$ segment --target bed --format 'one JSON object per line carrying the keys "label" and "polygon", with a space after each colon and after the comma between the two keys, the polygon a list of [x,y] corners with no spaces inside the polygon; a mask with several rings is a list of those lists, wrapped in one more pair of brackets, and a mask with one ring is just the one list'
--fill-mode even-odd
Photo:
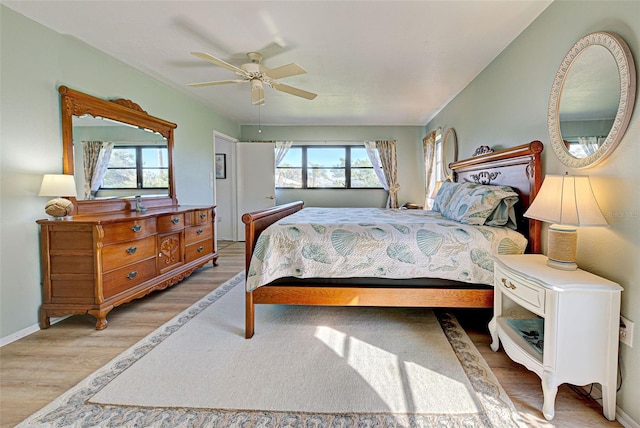
{"label": "bed", "polygon": [[[246,303],[246,338],[251,338],[255,331],[255,304],[282,304],[336,306],[379,306],[491,308],[493,304],[493,281],[473,276],[463,278],[445,273],[440,269],[427,268],[408,274],[402,271],[377,277],[366,270],[359,270],[360,264],[350,266],[350,274],[338,274],[339,278],[331,278],[320,270],[308,268],[309,272],[287,275],[285,268],[261,265],[270,249],[264,244],[268,237],[273,239],[273,230],[280,226],[301,235],[306,227],[324,233],[327,228],[345,234],[341,216],[336,214],[336,224],[318,221],[323,217],[331,217],[329,209],[303,209],[304,202],[298,201],[242,215],[246,233],[245,256],[245,272],[247,280]],[[480,233],[485,236],[500,232],[499,243],[490,243],[494,248],[502,242],[515,241],[528,253],[539,253],[541,249],[540,235],[541,227],[540,222],[527,219],[522,216],[537,193],[542,181],[540,155],[544,146],[540,141],[533,142],[451,163],[450,167],[456,182],[509,186],[518,196],[512,214],[516,216],[514,228],[524,239],[524,243],[490,225],[476,227],[480,232],[462,231],[457,234]],[[405,235],[416,241],[415,233],[427,233],[423,224],[417,228],[423,232],[409,231],[410,222],[432,221],[443,227],[453,227],[441,218],[431,219],[432,213],[420,210],[381,210],[377,216],[404,216],[392,221],[391,230],[364,220],[365,226],[369,227],[368,235],[383,235],[395,233],[393,253],[398,262],[383,268],[390,271],[416,258],[435,257],[438,251],[444,251],[442,246],[416,249],[398,240],[397,236]],[[324,259],[319,245],[307,244],[306,252],[315,251],[321,255],[305,254],[305,258],[316,258],[330,269],[335,263]],[[348,252],[356,248],[341,246],[338,251]],[[303,250],[291,248],[289,254],[296,254]],[[476,260],[478,252],[485,254],[485,250],[475,250]],[[347,216],[360,215],[356,210]],[[306,218],[311,219],[308,225],[303,223]],[[437,265],[441,262],[433,261],[430,266]],[[372,249],[370,258],[376,258]],[[423,254],[412,255],[412,251]]]}

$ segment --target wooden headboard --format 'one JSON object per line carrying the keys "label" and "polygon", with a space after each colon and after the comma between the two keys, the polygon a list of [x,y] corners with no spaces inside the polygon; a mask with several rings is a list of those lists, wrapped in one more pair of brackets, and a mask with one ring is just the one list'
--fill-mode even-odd
{"label": "wooden headboard", "polygon": [[527,144],[495,152],[480,155],[467,159],[451,163],[449,167],[453,171],[455,181],[462,182],[475,182],[483,184],[502,185],[507,185],[514,189],[519,195],[519,201],[516,207],[516,215],[518,219],[518,230],[529,238],[527,253],[541,253],[541,225],[540,221],[523,218],[523,214],[534,199],[542,183],[541,163],[540,154],[545,146],[539,141],[533,141]]}

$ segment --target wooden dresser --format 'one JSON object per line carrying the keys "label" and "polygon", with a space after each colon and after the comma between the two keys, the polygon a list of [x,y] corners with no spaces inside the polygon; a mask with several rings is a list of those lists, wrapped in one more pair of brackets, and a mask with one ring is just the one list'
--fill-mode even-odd
{"label": "wooden dresser", "polygon": [[158,290],[174,285],[187,277],[196,269],[211,261],[217,265],[213,224],[215,215],[214,206],[177,206],[150,209],[144,212],[133,211],[75,216],[68,220],[38,220],[41,230],[42,302],[39,313],[39,323],[42,330],[50,327],[50,317],[88,313],[97,318],[96,329],[100,330],[107,327],[106,315],[115,307]]}

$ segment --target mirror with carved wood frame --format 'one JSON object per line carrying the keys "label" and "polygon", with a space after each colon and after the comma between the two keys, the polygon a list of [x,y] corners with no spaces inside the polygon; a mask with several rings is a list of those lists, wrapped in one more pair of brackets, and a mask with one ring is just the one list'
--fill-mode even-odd
{"label": "mirror with carved wood frame", "polygon": [[[74,144],[73,125],[74,117],[91,116],[121,123],[148,130],[161,135],[166,139],[168,164],[168,190],[166,195],[144,196],[144,205],[149,208],[173,205],[177,205],[177,198],[175,192],[173,155],[174,139],[174,129],[178,126],[171,122],[151,116],[137,104],[127,99],[106,100],[89,95],[69,88],[61,85],[58,90],[61,96],[63,159],[63,173],[74,175]],[[74,204],[74,214],[85,214],[109,212],[130,211],[135,210],[135,198],[131,196],[100,199],[81,200],[70,198]]]}
{"label": "mirror with carved wood frame", "polygon": [[582,37],[567,54],[560,65],[553,83],[549,100],[548,117],[548,129],[552,147],[559,160],[568,167],[581,169],[594,166],[606,159],[614,150],[624,135],[633,111],[636,88],[636,72],[633,58],[628,46],[622,38],[616,34],[608,32],[595,32]]}

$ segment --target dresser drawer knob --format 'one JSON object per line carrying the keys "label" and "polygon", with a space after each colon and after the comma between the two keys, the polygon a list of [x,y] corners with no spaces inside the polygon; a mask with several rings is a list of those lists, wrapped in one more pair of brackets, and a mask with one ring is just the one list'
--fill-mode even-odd
{"label": "dresser drawer knob", "polygon": [[138,272],[137,271],[133,271],[128,274],[125,276],[129,279],[133,279],[137,276]]}
{"label": "dresser drawer knob", "polygon": [[171,221],[172,225],[173,223],[174,225],[179,223],[180,221],[180,219],[176,217],[177,218],[172,218]]}
{"label": "dresser drawer knob", "polygon": [[207,213],[201,213],[200,216],[201,219],[205,219],[207,215],[205,214]]}
{"label": "dresser drawer knob", "polygon": [[142,228],[142,226],[140,225],[135,225],[131,227],[131,230],[135,232],[139,232]]}
{"label": "dresser drawer knob", "polygon": [[129,254],[135,254],[136,250],[137,252],[137,247],[133,246],[126,249],[126,252]]}
{"label": "dresser drawer knob", "polygon": [[203,246],[199,246],[197,249],[198,252],[202,252],[204,249],[204,247]]}
{"label": "dresser drawer knob", "polygon": [[198,229],[197,231],[197,235],[200,235],[204,232],[203,229]]}
{"label": "dresser drawer knob", "polygon": [[503,285],[507,288],[514,290],[516,289],[516,287],[510,280],[508,284],[507,285],[507,280],[506,278],[502,278],[501,281]]}

